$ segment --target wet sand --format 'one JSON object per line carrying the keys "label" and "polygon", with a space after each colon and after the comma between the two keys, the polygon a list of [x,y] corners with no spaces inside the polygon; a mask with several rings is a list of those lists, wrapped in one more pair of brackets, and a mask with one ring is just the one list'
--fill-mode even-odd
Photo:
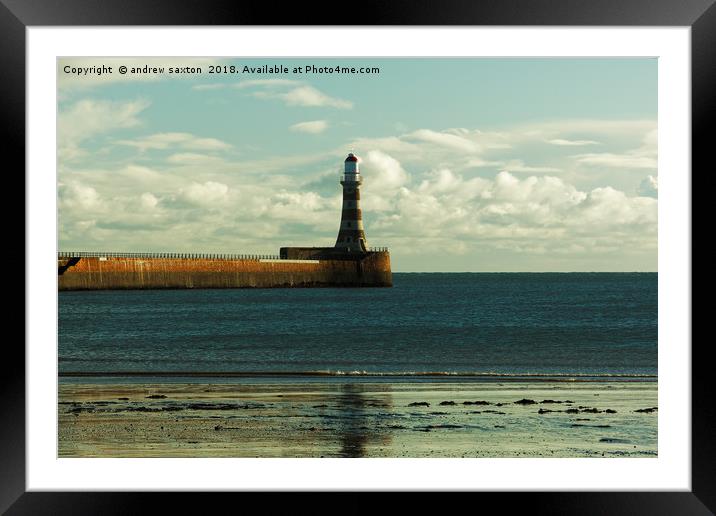
{"label": "wet sand", "polygon": [[593,382],[567,382],[313,383],[186,384],[182,383],[132,384],[59,384],[58,427],[58,457],[657,457],[657,381]]}

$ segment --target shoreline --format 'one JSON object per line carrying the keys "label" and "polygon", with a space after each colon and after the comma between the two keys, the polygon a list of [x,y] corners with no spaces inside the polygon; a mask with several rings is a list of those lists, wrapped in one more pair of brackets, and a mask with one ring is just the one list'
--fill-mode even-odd
{"label": "shoreline", "polygon": [[657,457],[658,404],[657,381],[554,381],[466,382],[452,377],[451,381],[348,382],[210,383],[60,383],[58,405],[58,457]]}

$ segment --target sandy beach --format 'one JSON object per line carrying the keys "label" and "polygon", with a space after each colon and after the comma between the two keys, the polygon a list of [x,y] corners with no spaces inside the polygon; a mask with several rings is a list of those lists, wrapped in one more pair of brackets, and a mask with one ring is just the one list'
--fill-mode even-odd
{"label": "sandy beach", "polygon": [[120,384],[60,383],[58,414],[58,457],[657,457],[657,381],[541,382],[451,382],[434,383],[365,383],[263,383],[205,384],[193,383]]}

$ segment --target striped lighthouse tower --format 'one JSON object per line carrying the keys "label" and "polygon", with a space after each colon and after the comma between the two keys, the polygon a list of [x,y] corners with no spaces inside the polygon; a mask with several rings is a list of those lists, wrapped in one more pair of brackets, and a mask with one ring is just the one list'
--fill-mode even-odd
{"label": "striped lighthouse tower", "polygon": [[340,182],[343,187],[343,200],[341,222],[335,248],[355,252],[367,251],[367,242],[364,231],[360,206],[360,186],[362,182],[358,164],[358,158],[351,152],[345,160],[344,172]]}

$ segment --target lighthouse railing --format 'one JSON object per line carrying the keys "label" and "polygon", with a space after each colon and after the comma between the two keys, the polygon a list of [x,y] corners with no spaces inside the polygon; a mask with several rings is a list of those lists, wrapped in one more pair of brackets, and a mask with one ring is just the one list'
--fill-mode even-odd
{"label": "lighthouse railing", "polygon": [[349,182],[362,183],[362,178],[360,174],[341,174],[340,177],[340,181],[343,182]]}

